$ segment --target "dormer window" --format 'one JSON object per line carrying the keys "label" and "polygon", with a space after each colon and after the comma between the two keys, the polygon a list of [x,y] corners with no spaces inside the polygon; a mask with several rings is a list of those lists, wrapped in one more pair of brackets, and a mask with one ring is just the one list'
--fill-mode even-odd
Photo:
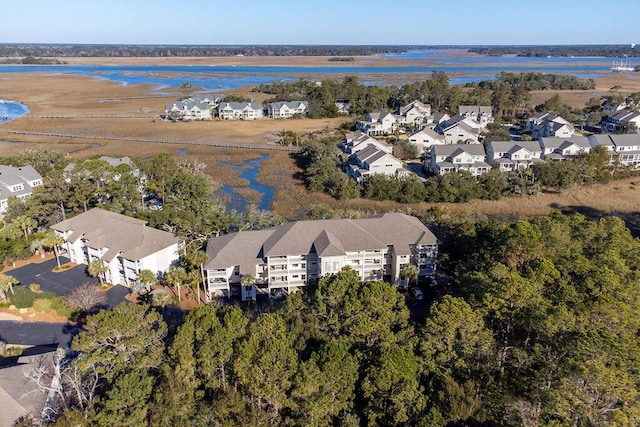
{"label": "dormer window", "polygon": [[11,191],[14,192],[19,191],[23,189],[23,184],[18,184],[20,185],[15,185],[11,187]]}

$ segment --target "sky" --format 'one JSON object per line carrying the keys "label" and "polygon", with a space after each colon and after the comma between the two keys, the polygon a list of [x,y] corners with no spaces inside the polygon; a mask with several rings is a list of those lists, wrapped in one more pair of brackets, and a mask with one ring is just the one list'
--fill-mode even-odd
{"label": "sky", "polygon": [[0,3],[0,43],[151,44],[202,44],[263,45],[267,44],[326,45],[466,45],[617,44],[640,43],[640,0],[626,1],[621,7],[599,0],[439,0],[224,0],[192,1],[158,0],[11,0]]}

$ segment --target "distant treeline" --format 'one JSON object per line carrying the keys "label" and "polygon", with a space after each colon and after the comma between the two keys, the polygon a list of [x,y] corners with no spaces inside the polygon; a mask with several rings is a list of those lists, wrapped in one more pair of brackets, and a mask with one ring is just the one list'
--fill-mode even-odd
{"label": "distant treeline", "polygon": [[71,44],[0,44],[0,57],[154,57],[197,57],[220,56],[331,56],[359,56],[388,53],[400,53],[405,52],[413,47],[407,46],[307,46],[302,45],[244,46],[196,45],[93,45]]}
{"label": "distant treeline", "polygon": [[8,58],[0,60],[0,64],[8,64],[31,65],[59,65],[67,63],[54,58],[38,58],[31,56],[20,58]]}
{"label": "distant treeline", "polygon": [[465,84],[465,87],[478,87],[487,88],[494,90],[503,83],[507,83],[513,85],[519,85],[523,87],[527,90],[591,90],[595,89],[595,81],[592,79],[585,79],[567,75],[546,74],[534,72],[522,73],[513,73],[501,72],[498,76],[497,80],[489,80],[477,82],[472,82]]}
{"label": "distant treeline", "polygon": [[587,57],[591,56],[604,57],[640,57],[640,49],[633,47],[630,43],[625,45],[569,45],[547,46],[481,46],[469,48],[469,52],[492,56],[515,55],[525,57],[545,57],[549,56],[568,57],[572,56]]}

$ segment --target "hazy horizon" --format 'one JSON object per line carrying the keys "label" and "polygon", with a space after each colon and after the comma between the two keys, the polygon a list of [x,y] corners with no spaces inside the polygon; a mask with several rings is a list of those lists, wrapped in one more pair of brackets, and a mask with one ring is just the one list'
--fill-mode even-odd
{"label": "hazy horizon", "polygon": [[470,3],[464,0],[455,0],[439,3],[411,0],[395,5],[387,1],[367,0],[311,2],[246,0],[240,4],[205,1],[178,4],[166,0],[108,1],[65,0],[61,2],[46,0],[24,0],[3,5],[0,17],[0,42],[8,44],[85,44],[130,45],[390,45],[398,46],[591,45],[622,45],[639,42],[636,21],[640,13],[640,3],[626,3],[624,12],[603,13],[602,3],[594,0],[539,1],[531,6],[507,0]]}

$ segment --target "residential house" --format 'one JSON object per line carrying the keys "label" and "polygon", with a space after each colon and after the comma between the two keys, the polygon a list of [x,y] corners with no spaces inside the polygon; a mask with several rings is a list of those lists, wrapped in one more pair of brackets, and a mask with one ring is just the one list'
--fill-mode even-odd
{"label": "residential house", "polygon": [[379,174],[389,176],[404,176],[409,173],[403,166],[402,161],[385,151],[370,143],[367,147],[354,153],[350,158],[348,174],[358,182],[361,183],[374,174]]}
{"label": "residential house", "polygon": [[567,158],[572,157],[581,152],[591,152],[591,147],[588,138],[580,135],[574,135],[568,138],[554,137],[541,137],[539,140],[539,144],[542,151],[542,158],[546,160],[564,160]]}
{"label": "residential house", "polygon": [[437,175],[443,175],[450,172],[466,170],[472,175],[479,176],[489,171],[492,167],[485,162],[485,151],[482,144],[449,144],[445,145],[437,145],[433,146],[430,152],[430,156],[425,160],[425,168]]}
{"label": "residential house", "polygon": [[[241,231],[210,239],[207,244],[207,253],[210,260],[205,266],[209,295],[228,296],[233,288],[239,289],[242,276],[250,275],[256,278],[254,289],[271,295],[273,290],[281,289],[290,293],[325,275],[339,272],[345,267],[351,267],[363,281],[383,279],[393,283],[399,278],[400,270],[404,264],[418,265],[420,277],[433,276],[436,270],[435,260],[439,242],[430,230],[415,217],[398,213],[387,213],[381,216],[362,219],[334,219],[290,222],[270,229],[251,231]],[[256,294],[250,291],[246,295]]]}
{"label": "residential house", "polygon": [[146,269],[158,274],[166,272],[178,259],[182,244],[173,234],[147,226],[145,221],[96,208],[51,226],[63,239],[62,250],[72,262],[89,265],[94,259],[102,259],[109,268],[104,279],[110,283],[131,286],[136,282],[140,271]]}
{"label": "residential house", "polygon": [[618,132],[620,128],[624,126],[629,127],[628,125],[635,126],[635,129],[640,129],[640,113],[632,111],[626,109],[622,109],[609,116],[604,117],[601,124],[603,130],[607,132]]}
{"label": "residential house", "polygon": [[541,162],[542,151],[538,141],[493,141],[486,146],[486,162],[489,164],[498,163],[501,171],[513,171],[522,168],[527,168],[536,163]]}
{"label": "residential house", "polygon": [[338,114],[345,115],[349,115],[351,111],[351,105],[350,101],[343,99],[339,99],[335,101],[335,105],[337,109]]}
{"label": "residential house", "polygon": [[185,121],[194,120],[204,120],[213,118],[213,114],[214,108],[211,103],[213,99],[209,98],[204,98],[194,97],[165,105],[165,118],[175,120],[181,120]]}
{"label": "residential house", "polygon": [[480,128],[486,128],[488,124],[493,122],[494,120],[491,106],[463,105],[459,105],[459,115],[469,119],[478,124]]}
{"label": "residential house", "polygon": [[435,128],[436,127],[441,124],[450,120],[451,116],[446,113],[435,113],[427,119],[427,122],[432,124]]}
{"label": "residential house", "polygon": [[552,136],[556,137],[567,138],[571,137],[575,133],[575,128],[566,120],[560,116],[549,113],[541,113],[530,118],[527,122],[525,129],[526,131],[530,132],[533,139],[538,139],[542,137],[548,137]]}
{"label": "residential house", "polygon": [[268,117],[275,119],[284,118],[291,118],[295,116],[301,117],[306,115],[310,104],[306,101],[292,101],[290,102],[278,102],[270,103],[267,109],[268,113]]}
{"label": "residential house", "polygon": [[42,176],[31,166],[14,167],[5,165],[0,165],[0,218],[7,208],[9,197],[15,197],[19,199],[24,199],[30,196],[34,188],[43,184]]}
{"label": "residential house", "polygon": [[428,121],[428,119],[431,115],[431,106],[416,100],[400,108],[398,113],[398,117],[401,124],[411,125],[417,128],[423,127]]}
{"label": "residential house", "polygon": [[409,143],[416,145],[419,149],[419,153],[425,153],[429,151],[433,145],[443,145],[447,142],[445,136],[440,134],[436,132],[431,128],[426,127],[421,130],[409,136]]}
{"label": "residential house", "polygon": [[640,167],[640,134],[598,134],[592,135],[588,138],[592,147],[602,146],[612,153],[612,161],[615,160],[621,165],[635,167]]}
{"label": "residential house", "polygon": [[243,102],[224,102],[218,105],[218,115],[220,119],[235,120],[254,120],[264,118],[264,110],[261,104],[257,103]]}
{"label": "residential house", "polygon": [[466,143],[479,143],[480,131],[479,126],[470,119],[465,118],[461,116],[453,117],[449,121],[441,123],[435,128],[435,130],[445,136],[445,144],[457,144],[461,142]]}
{"label": "residential house", "polygon": [[398,120],[394,114],[381,110],[376,110],[367,114],[364,121],[358,121],[356,124],[357,129],[369,135],[386,135],[392,133],[397,128]]}
{"label": "residential house", "polygon": [[343,142],[341,145],[342,151],[348,154],[353,154],[365,148],[369,145],[375,145],[377,148],[390,154],[393,152],[393,147],[389,144],[385,142],[377,140],[360,131],[350,132],[345,135]]}

